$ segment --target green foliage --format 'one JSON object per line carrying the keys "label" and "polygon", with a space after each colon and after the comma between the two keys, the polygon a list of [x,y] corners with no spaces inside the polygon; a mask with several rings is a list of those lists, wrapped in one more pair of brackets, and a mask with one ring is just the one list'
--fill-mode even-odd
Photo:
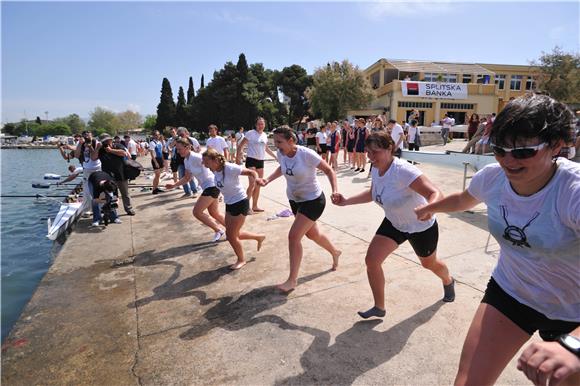
{"label": "green foliage", "polygon": [[551,53],[547,53],[543,52],[538,61],[534,61],[530,64],[540,67],[537,74],[538,82],[537,89],[548,92],[551,96],[559,101],[572,104],[575,103],[580,103],[580,54],[576,53],[565,53],[560,47],[556,46]]}
{"label": "green foliage", "polygon": [[116,118],[117,128],[117,132],[125,132],[132,129],[136,129],[142,126],[143,120],[142,116],[137,112],[128,110],[117,114],[117,120]]}
{"label": "green foliage", "polygon": [[203,73],[201,77],[200,87],[202,90],[205,86],[204,77],[204,75]]}
{"label": "green foliage", "polygon": [[162,133],[166,126],[174,126],[175,124],[176,107],[174,101],[171,86],[169,81],[167,78],[163,78],[161,91],[160,102],[157,107],[157,114],[156,127],[154,127]]}
{"label": "green foliage", "polygon": [[306,93],[311,109],[315,116],[320,116],[326,121],[341,119],[345,117],[348,109],[356,109],[364,107],[368,105],[372,99],[373,93],[370,85],[359,68],[352,65],[349,61],[345,60],[340,63],[336,62],[329,63],[324,67],[316,69],[313,78],[313,86],[308,89]]}
{"label": "green foliage", "polygon": [[53,123],[58,123],[63,124],[69,127],[73,135],[74,133],[80,133],[86,129],[86,123],[80,118],[78,114],[70,114],[69,116],[54,119]]}
{"label": "green foliage", "polygon": [[89,114],[90,118],[88,124],[89,129],[94,131],[103,130],[107,133],[113,135],[117,133],[117,129],[119,124],[116,114],[112,111],[101,107],[97,107]]}
{"label": "green foliage", "polygon": [[145,118],[143,125],[143,126],[147,131],[151,131],[155,128],[156,124],[157,116],[155,115],[146,115]]}
{"label": "green foliage", "polygon": [[183,88],[180,85],[179,89],[176,108],[175,119],[174,117],[175,126],[186,126],[188,118],[187,120],[186,102]]}
{"label": "green foliage", "polygon": [[187,99],[186,104],[188,105],[192,105],[194,101],[195,96],[195,92],[193,82],[192,77],[189,77],[189,82],[187,94]]}
{"label": "green foliage", "polygon": [[22,134],[17,130],[17,125],[14,123],[6,123],[3,127],[1,132],[7,135],[18,135]]}
{"label": "green foliage", "polygon": [[294,121],[299,120],[307,113],[308,103],[305,94],[306,89],[312,85],[312,77],[308,75],[305,69],[298,65],[295,64],[289,67],[285,67],[281,72],[275,72],[275,81],[281,92],[285,95],[290,98],[289,109],[287,119],[287,124],[291,126]]}

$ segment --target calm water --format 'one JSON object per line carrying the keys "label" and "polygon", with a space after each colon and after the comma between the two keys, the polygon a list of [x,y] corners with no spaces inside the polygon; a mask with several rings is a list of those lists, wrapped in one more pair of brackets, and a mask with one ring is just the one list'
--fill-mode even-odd
{"label": "calm water", "polygon": [[[59,208],[59,203],[53,200],[29,198],[1,198],[0,230],[1,242],[1,334],[2,341],[8,334],[34,292],[39,282],[50,266],[55,255],[61,246],[45,238],[47,231],[47,218],[54,218]],[[67,176],[67,163],[60,156],[58,150],[27,150],[7,149],[1,151],[1,190],[3,195],[13,194],[22,195],[34,194],[65,195],[68,191],[54,188],[46,189],[33,189],[30,183],[43,181],[44,173],[55,173]]]}

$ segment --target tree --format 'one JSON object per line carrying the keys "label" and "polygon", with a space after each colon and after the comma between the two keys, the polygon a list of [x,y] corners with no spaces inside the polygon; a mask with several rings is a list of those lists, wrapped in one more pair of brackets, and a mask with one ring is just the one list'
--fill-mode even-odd
{"label": "tree", "polygon": [[200,85],[200,89],[203,89],[205,86],[204,80],[204,76],[202,73]]}
{"label": "tree", "polygon": [[551,96],[559,101],[567,103],[580,103],[580,54],[565,53],[560,47],[556,46],[551,53],[547,53],[543,52],[538,61],[531,61],[532,65],[538,66],[538,70],[536,74],[538,82],[537,89],[548,92]]}
{"label": "tree", "polygon": [[70,114],[69,116],[54,119],[54,123],[62,124],[68,126],[73,134],[80,133],[86,129],[86,123],[80,118],[78,114]]}
{"label": "tree", "polygon": [[155,128],[161,132],[163,132],[166,126],[174,126],[175,122],[176,107],[174,101],[170,83],[167,78],[163,78],[161,91],[160,102],[157,107],[157,115],[156,124]]}
{"label": "tree", "polygon": [[183,88],[180,86],[179,88],[176,108],[175,121],[175,126],[185,126],[188,120],[186,108],[186,102]]}
{"label": "tree", "polygon": [[37,115],[36,120],[35,122],[40,125],[42,124],[42,122],[39,116],[38,117]]}
{"label": "tree", "polygon": [[192,105],[194,101],[195,95],[194,87],[192,77],[189,77],[189,82],[187,94],[187,99],[186,104],[188,105]]}
{"label": "tree", "polygon": [[281,72],[275,72],[275,81],[281,92],[285,95],[290,98],[289,109],[287,119],[287,124],[291,126],[294,121],[299,120],[307,113],[307,100],[305,94],[306,89],[312,85],[312,77],[308,75],[305,69],[296,64],[289,67],[285,67]]}
{"label": "tree", "polygon": [[317,68],[313,76],[313,85],[307,89],[306,94],[311,107],[312,112],[317,116],[321,116],[325,121],[335,120],[344,118],[348,109],[355,109],[366,107],[371,101],[373,97],[373,93],[369,83],[365,78],[363,73],[357,66],[353,66],[347,59],[340,63],[333,62],[322,68]]}
{"label": "tree", "polygon": [[143,124],[143,128],[144,128],[149,131],[153,131],[156,126],[157,115],[146,115]]}
{"label": "tree", "polygon": [[128,110],[117,114],[118,130],[122,132],[125,132],[129,130],[138,128],[142,125],[143,121],[141,114],[140,113]]}
{"label": "tree", "polygon": [[98,131],[102,130],[107,133],[112,134],[116,134],[118,125],[117,118],[116,114],[112,111],[101,107],[97,107],[89,114],[90,118],[88,124],[89,128],[94,131]]}

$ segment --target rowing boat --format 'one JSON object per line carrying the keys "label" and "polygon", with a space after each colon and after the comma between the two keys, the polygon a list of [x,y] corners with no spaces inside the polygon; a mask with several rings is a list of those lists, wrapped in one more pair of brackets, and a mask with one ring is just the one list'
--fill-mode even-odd
{"label": "rowing boat", "polygon": [[422,163],[430,163],[438,165],[464,168],[466,164],[475,171],[482,169],[485,166],[496,162],[494,155],[471,154],[453,151],[440,152],[416,151],[403,150],[402,157],[407,160]]}
{"label": "rowing boat", "polygon": [[48,229],[47,238],[51,240],[55,240],[67,230],[71,227],[74,222],[78,219],[82,212],[82,202],[79,196],[82,191],[82,181],[74,188],[66,199],[62,202],[56,217],[52,221],[48,218]]}

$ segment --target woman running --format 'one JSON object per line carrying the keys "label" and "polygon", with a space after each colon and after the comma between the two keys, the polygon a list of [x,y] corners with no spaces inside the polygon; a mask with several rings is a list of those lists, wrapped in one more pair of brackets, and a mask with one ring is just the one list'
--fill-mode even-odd
{"label": "woman running", "polygon": [[465,211],[484,201],[487,206],[488,224],[491,233],[500,245],[500,255],[482,300],[476,312],[465,340],[455,381],[456,385],[476,384],[492,386],[512,358],[537,330],[545,342],[530,343],[518,360],[518,366],[535,385],[556,385],[569,375],[568,384],[580,385],[580,253],[580,165],[561,158],[555,159],[575,120],[567,106],[545,95],[529,94],[509,102],[494,121],[490,135],[492,150],[498,163],[487,166],[474,175],[467,190],[450,195],[441,200],[416,209],[417,218],[428,219],[433,213]]}
{"label": "woman running", "polygon": [[337,189],[337,183],[336,174],[324,160],[312,150],[297,145],[297,138],[290,128],[286,127],[274,129],[274,142],[278,150],[278,158],[280,165],[267,179],[259,179],[258,183],[264,186],[282,175],[286,178],[287,186],[286,191],[292,211],[296,218],[288,234],[289,241],[290,272],[288,279],[277,287],[286,294],[296,287],[303,251],[301,241],[305,235],[331,254],[333,261],[332,270],[337,270],[339,257],[341,253],[319,229],[316,222],[323,212],[326,204],[326,199],[321,187],[316,178],[316,169],[319,169],[326,174],[330,182],[333,194]]}
{"label": "woman running", "polygon": [[[218,199],[220,192],[216,187],[213,173],[207,168],[203,166],[201,154],[192,151],[192,146],[188,139],[182,137],[175,139],[175,150],[183,159],[183,164],[185,169],[183,177],[175,183],[165,185],[167,189],[171,189],[188,184],[192,177],[196,178],[203,192],[196,202],[193,209],[193,216],[214,231],[214,236],[213,241],[216,242],[222,238],[224,231],[219,225],[225,226],[225,220],[223,215],[219,212],[218,203]],[[206,209],[209,215],[205,213]]]}
{"label": "woman running", "polygon": [[384,209],[385,217],[370,244],[365,259],[368,278],[374,298],[374,306],[365,312],[359,312],[360,316],[365,319],[373,316],[382,317],[386,315],[384,290],[385,282],[382,264],[387,257],[397,249],[399,245],[408,240],[419,258],[423,267],[432,271],[441,279],[444,287],[444,302],[454,302],[454,280],[449,274],[447,267],[443,261],[437,259],[436,253],[438,238],[438,225],[434,218],[424,221],[417,220],[414,211],[417,206],[429,202],[433,202],[441,197],[441,193],[419,169],[405,161],[401,160],[393,156],[394,142],[387,132],[377,132],[369,135],[365,142],[369,157],[373,165],[371,188],[347,199],[339,193],[333,196],[333,203],[342,206],[365,203],[374,201]]}
{"label": "woman running", "polygon": [[[256,121],[256,128],[247,132],[237,148],[236,163],[241,165],[241,160],[243,153],[243,149],[247,144],[247,154],[245,163],[245,167],[256,172],[259,178],[263,178],[264,174],[264,165],[265,153],[268,153],[271,157],[275,158],[275,154],[268,148],[268,138],[264,130],[266,126],[266,122],[264,118],[258,117]],[[255,184],[255,178],[250,178],[249,185],[247,189],[247,195],[252,198],[252,212],[263,212],[264,210],[258,207],[258,203],[260,192],[260,186]]]}
{"label": "woman running", "polygon": [[337,127],[338,126],[337,122],[332,122],[329,137],[329,145],[328,149],[330,153],[330,165],[335,171],[338,170],[338,160],[337,160],[340,144],[341,136],[339,131]]}
{"label": "woman running", "polygon": [[257,249],[259,252],[266,235],[247,232],[241,230],[249,211],[249,201],[245,191],[239,179],[240,175],[247,176],[254,179],[258,178],[256,171],[248,169],[238,165],[226,162],[225,156],[219,153],[214,149],[208,149],[203,154],[203,164],[214,173],[215,185],[220,190],[223,195],[226,206],[225,224],[226,230],[226,236],[237,257],[237,262],[229,267],[233,270],[237,270],[245,266],[247,262],[245,259],[244,252],[240,241],[250,239],[257,241]]}

